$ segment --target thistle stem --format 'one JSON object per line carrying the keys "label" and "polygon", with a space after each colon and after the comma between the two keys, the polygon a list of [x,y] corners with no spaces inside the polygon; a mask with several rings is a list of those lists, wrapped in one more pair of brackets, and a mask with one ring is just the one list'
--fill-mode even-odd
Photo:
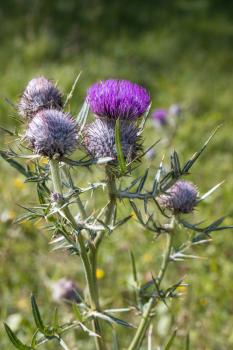
{"label": "thistle stem", "polygon": [[111,171],[107,165],[106,167],[106,174],[108,190],[109,199],[110,199],[109,203],[107,207],[106,217],[105,220],[105,224],[108,225],[111,223],[114,213],[116,205],[116,192],[117,194],[116,187],[115,176]]}
{"label": "thistle stem", "polygon": [[[99,305],[98,296],[96,290],[95,282],[93,278],[93,273],[89,258],[86,249],[82,234],[79,232],[77,235],[80,251],[80,256],[83,264],[85,276],[88,288],[89,300],[91,309],[94,311],[99,309]],[[62,186],[59,169],[59,161],[52,159],[50,161],[50,167],[53,184],[54,187],[54,191],[62,195]],[[96,318],[93,322],[94,329],[96,333],[100,335],[101,337],[95,337],[96,349],[99,350],[104,350],[106,349],[103,338],[102,339],[101,329],[99,322]],[[65,206],[62,210],[64,214],[75,230],[77,229],[77,225],[75,220],[68,207],[69,206]]]}
{"label": "thistle stem", "polygon": [[[153,308],[156,304],[158,301],[158,299],[154,297],[151,297],[146,305],[145,309],[144,309],[140,323],[133,339],[129,347],[128,346],[128,350],[136,350],[140,349],[141,344],[145,336],[145,334],[150,324],[152,316],[150,315]],[[157,278],[158,288],[159,288],[162,282],[168,266],[170,260],[170,256],[173,242],[174,231],[174,219],[172,219],[171,226],[173,229],[171,232],[167,233],[167,240],[166,247],[163,258],[160,270]]]}

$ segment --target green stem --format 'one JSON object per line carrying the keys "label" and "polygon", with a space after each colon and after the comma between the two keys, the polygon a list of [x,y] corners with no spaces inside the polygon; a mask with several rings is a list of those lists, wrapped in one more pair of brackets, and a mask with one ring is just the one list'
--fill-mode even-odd
{"label": "green stem", "polygon": [[[140,349],[141,344],[145,336],[145,334],[150,324],[151,318],[151,311],[158,301],[158,299],[157,298],[151,297],[146,305],[146,306],[143,312],[141,320],[134,337],[129,347],[128,346],[128,350],[136,350]],[[158,288],[159,288],[161,284],[168,266],[170,260],[169,260],[171,252],[173,241],[174,232],[170,231],[167,235],[167,242],[166,247],[161,266],[157,279],[158,283]],[[171,226],[174,227],[174,221],[172,220]]]}
{"label": "green stem", "polygon": [[105,220],[105,224],[108,225],[110,224],[113,218],[114,213],[116,205],[116,187],[115,176],[109,168],[110,167],[106,166],[106,174],[108,190],[109,199],[110,199],[109,203],[107,207],[106,215]]}
{"label": "green stem", "polygon": [[[85,245],[82,234],[78,233],[77,237],[80,249],[80,256],[83,264],[85,275],[86,280],[88,288],[89,300],[91,309],[94,311],[99,309],[99,303],[98,298],[96,293],[95,282],[93,279],[93,274],[91,265],[87,254]],[[50,167],[51,173],[54,189],[54,191],[62,195],[62,186],[59,169],[59,161],[51,159],[50,162]],[[93,322],[93,326],[96,333],[100,335],[101,337],[95,337],[96,346],[97,350],[104,350],[106,349],[103,338],[102,339],[101,329],[99,322],[96,318]],[[75,230],[77,229],[77,224],[67,205],[66,207],[62,209],[64,214]]]}

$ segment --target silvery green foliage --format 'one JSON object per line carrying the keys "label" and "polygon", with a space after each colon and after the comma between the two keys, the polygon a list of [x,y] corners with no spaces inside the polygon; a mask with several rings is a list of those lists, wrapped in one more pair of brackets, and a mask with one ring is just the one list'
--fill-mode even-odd
{"label": "silvery green foliage", "polygon": [[[40,205],[25,207],[26,211],[16,222],[39,219],[49,222],[49,229],[52,234],[52,246],[59,251],[65,251],[82,259],[87,292],[83,295],[76,287],[76,283],[65,278],[61,279],[56,286],[55,299],[59,302],[63,299],[78,302],[73,304],[73,315],[70,321],[63,323],[55,312],[52,323],[47,325],[42,318],[35,297],[31,298],[32,312],[36,327],[30,343],[24,344],[6,323],[6,333],[14,347],[20,350],[36,350],[40,345],[56,340],[62,349],[71,350],[63,340],[63,333],[77,328],[94,339],[96,349],[103,350],[109,348],[120,349],[115,327],[113,327],[113,344],[108,344],[105,335],[111,329],[104,324],[117,325],[127,328],[132,328],[132,339],[128,345],[122,337],[120,344],[128,350],[139,350],[144,340],[151,321],[156,314],[156,308],[159,302],[168,303],[170,299],[180,297],[179,287],[186,285],[182,279],[175,280],[172,285],[164,285],[163,278],[171,263],[199,258],[188,251],[198,244],[206,243],[213,232],[233,228],[233,226],[224,226],[222,217],[205,226],[189,221],[193,208],[215,191],[221,184],[216,185],[205,194],[198,198],[196,186],[188,181],[180,180],[188,175],[214,135],[216,130],[196,153],[182,165],[177,151],[172,152],[170,163],[164,166],[164,158],[158,165],[153,181],[149,183],[150,168],[135,179],[133,170],[140,165],[134,160],[141,160],[152,147],[143,153],[140,139],[145,125],[146,116],[138,128],[134,121],[147,110],[150,100],[146,89],[125,81],[111,80],[93,85],[90,90],[76,122],[63,110],[59,92],[46,78],[36,78],[30,82],[21,100],[20,114],[29,119],[25,138],[33,152],[25,154],[17,153],[12,149],[0,152],[1,157],[23,175],[27,182],[35,182]],[[156,274],[147,282],[141,280],[137,271],[139,267],[132,251],[130,255],[132,264],[133,288],[129,290],[130,307],[104,310],[100,302],[96,277],[96,269],[98,258],[98,252],[106,235],[113,233],[131,219],[132,215],[118,218],[117,207],[124,198],[124,205],[132,209],[139,225],[145,230],[151,232],[154,238],[167,239],[167,244],[160,268],[156,267]],[[85,171],[85,167],[99,167],[106,172],[104,181],[90,183],[85,187],[80,187],[73,178],[70,171],[71,167],[79,173]],[[107,201],[102,208],[94,208],[92,199],[86,207],[83,198],[83,194],[95,195],[97,189],[103,189]],[[179,246],[172,243],[183,228],[193,233]],[[85,126],[89,110],[88,102],[95,115],[95,121]],[[171,348],[176,335],[176,331],[169,335],[165,350]],[[122,312],[127,312],[134,325],[117,315]],[[41,156],[48,157],[49,166],[40,164],[39,160]],[[70,209],[71,204],[78,207],[77,212],[73,214]],[[79,151],[71,159],[67,156],[73,153],[79,145]],[[83,149],[83,145],[86,150],[85,159],[79,152]],[[189,213],[188,220],[184,220],[182,213]],[[30,164],[24,165],[22,159],[31,160]],[[75,83],[67,100],[73,95]],[[14,132],[7,131],[12,137],[17,136]]]}
{"label": "silvery green foliage", "polygon": [[[117,159],[117,154],[115,136],[115,126],[116,124],[114,120],[109,120],[105,118],[96,118],[96,120],[90,124],[86,125],[83,133],[84,137],[83,142],[88,154],[94,158],[111,157],[115,160]],[[136,126],[135,123],[131,123],[127,121],[123,121],[120,123],[121,145],[124,157],[130,161],[136,157],[141,148],[140,139],[138,135],[139,130]]]}
{"label": "silvery green foliage", "polygon": [[178,181],[170,188],[169,188],[165,194],[161,194],[157,199],[157,200],[161,207],[167,208],[174,212],[175,213],[189,213],[193,210],[197,203],[197,196],[198,192],[196,187],[190,182],[186,181]]}
{"label": "silvery green foliage", "polygon": [[54,108],[52,109],[62,110],[62,97],[61,93],[54,85],[51,81],[41,76],[31,80],[26,87],[18,104],[18,109],[19,115],[28,120],[32,119],[34,115],[38,112],[43,109],[47,109]]}
{"label": "silvery green foliage", "polygon": [[44,109],[37,113],[30,122],[26,132],[25,137],[33,151],[37,154],[51,158],[56,155],[61,156],[67,155],[73,152],[77,146],[77,126],[75,122],[72,118],[69,113],[64,113],[60,111],[52,109]]}

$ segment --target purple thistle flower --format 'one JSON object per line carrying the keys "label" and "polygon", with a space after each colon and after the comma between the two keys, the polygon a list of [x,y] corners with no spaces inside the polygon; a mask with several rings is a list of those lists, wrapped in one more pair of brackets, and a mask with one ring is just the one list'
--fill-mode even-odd
{"label": "purple thistle flower", "polygon": [[69,114],[64,114],[63,112],[51,109],[42,110],[36,114],[29,124],[26,134],[26,139],[29,143],[29,144],[33,149],[35,153],[52,158],[55,155],[63,156],[70,153],[76,149],[77,145],[77,125]]}
{"label": "purple thistle flower", "polygon": [[51,284],[52,293],[52,297],[55,302],[59,303],[63,301],[67,301],[80,303],[81,301],[78,295],[78,294],[81,295],[82,293],[73,281],[65,278],[63,278]]}
{"label": "purple thistle flower", "polygon": [[190,213],[194,208],[197,203],[197,196],[198,192],[197,189],[191,182],[178,180],[171,188],[169,188],[166,192],[166,194],[163,194],[156,198],[160,206],[169,209],[175,213]]}
{"label": "purple thistle flower", "polygon": [[[89,155],[95,158],[108,157],[112,157],[115,161],[117,158],[117,154],[115,142],[115,121],[107,119],[97,118],[94,122],[86,126],[84,130],[84,136],[83,143]],[[121,145],[123,154],[125,158],[129,161],[133,160],[141,149],[140,140],[138,133],[138,129],[134,123],[130,123],[126,121],[121,121]]]}
{"label": "purple thistle flower", "polygon": [[154,120],[156,124],[163,126],[167,124],[167,120],[168,114],[167,110],[163,109],[158,109],[154,110],[154,111],[151,116],[153,120]]}
{"label": "purple thistle flower", "polygon": [[112,79],[96,83],[89,88],[87,92],[87,100],[90,105],[90,108],[93,113],[100,117],[110,118],[115,120],[119,118],[123,120],[134,120],[142,116],[150,105],[150,98],[149,94],[146,89],[136,84],[126,80],[119,80]]}
{"label": "purple thistle flower", "polygon": [[18,111],[21,116],[26,119],[32,119],[34,115],[42,109],[55,109],[62,110],[62,99],[60,91],[55,87],[51,81],[43,77],[38,77],[31,80],[28,84],[24,92],[23,93],[18,105]]}
{"label": "purple thistle flower", "polygon": [[169,108],[169,115],[176,117],[179,117],[182,113],[182,109],[180,105],[178,104],[172,104]]}

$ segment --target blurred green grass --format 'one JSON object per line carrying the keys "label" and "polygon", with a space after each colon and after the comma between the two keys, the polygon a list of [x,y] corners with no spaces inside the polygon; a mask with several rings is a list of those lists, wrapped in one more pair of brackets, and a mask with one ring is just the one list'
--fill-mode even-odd
{"label": "blurred green grass", "polygon": [[[0,125],[14,127],[14,111],[4,100],[7,96],[14,104],[30,77],[42,74],[57,81],[64,93],[68,92],[77,74],[83,72],[71,103],[71,110],[74,115],[78,113],[88,86],[96,80],[112,77],[131,79],[148,87],[151,93],[153,108],[166,107],[175,102],[189,107],[193,114],[180,127],[173,146],[180,152],[183,161],[196,151],[217,125],[224,124],[193,171],[191,177],[202,193],[225,178],[225,184],[207,202],[202,204],[195,215],[196,220],[204,219],[208,222],[222,215],[229,215],[228,223],[232,222],[233,205],[232,200],[233,184],[232,180],[233,122],[232,97],[233,86],[232,71],[233,7],[231,2],[214,0],[184,1],[135,1],[126,5],[124,1],[91,0],[87,1],[39,1],[13,0],[1,2],[0,9],[1,30],[0,37],[1,42],[0,63],[1,68],[0,105]],[[30,311],[29,301],[31,290],[36,293],[43,315],[48,319],[54,306],[47,283],[64,276],[74,278],[83,287],[80,263],[76,258],[52,252],[48,243],[51,235],[36,224],[13,225],[11,220],[21,212],[16,203],[27,204],[34,199],[34,187],[30,184],[25,185],[21,177],[1,160],[0,186],[1,190],[0,214],[1,218],[0,231],[0,320],[8,320],[13,315],[23,315],[18,322],[19,336],[26,341],[34,328]],[[208,259],[182,263],[172,267],[167,278],[171,282],[187,274],[187,280],[190,284],[183,298],[173,301],[173,310],[160,307],[154,322],[153,346],[165,343],[166,331],[178,325],[179,331],[174,349],[184,349],[185,334],[190,330],[191,349],[204,350],[230,350],[233,346],[232,326],[233,320],[232,297],[233,293],[232,232],[213,233],[214,242],[194,251]],[[134,250],[142,281],[148,280],[148,270],[157,273],[164,239],[154,241],[151,234],[142,230],[135,222],[106,240],[102,249],[99,266],[105,271],[105,277],[100,280],[102,303],[108,306],[112,302],[117,307],[128,303],[131,278],[128,250]],[[144,144],[148,145],[162,136],[149,121]],[[100,170],[87,175],[86,169],[78,176],[82,184],[88,178],[102,178],[104,173]],[[0,328],[0,348],[6,350],[12,348],[2,328]],[[92,349],[84,335],[78,332],[78,348]],[[163,148],[158,145],[157,156],[151,168],[156,169],[163,153]],[[132,333],[119,329],[125,344]],[[71,311],[63,304],[60,313],[64,319]],[[1,132],[1,146],[10,140]],[[45,349],[57,349],[57,344],[50,344]],[[142,173],[149,161],[136,171]],[[72,336],[70,341],[75,349],[76,340]],[[96,200],[96,206],[102,196],[100,192]],[[169,159],[169,150],[166,155],[167,163]],[[120,213],[125,209],[122,203]]]}

